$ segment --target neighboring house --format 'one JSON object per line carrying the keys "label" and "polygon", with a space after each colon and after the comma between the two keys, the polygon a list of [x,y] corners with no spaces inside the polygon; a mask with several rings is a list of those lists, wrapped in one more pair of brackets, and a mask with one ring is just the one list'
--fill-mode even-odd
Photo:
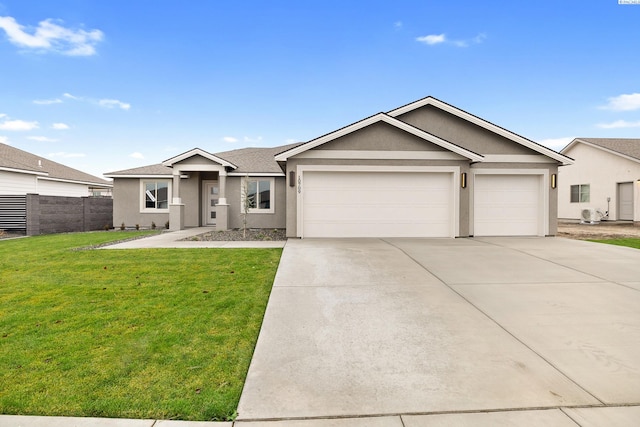
{"label": "neighboring house", "polygon": [[27,152],[5,144],[0,143],[0,195],[16,195],[37,194],[51,196],[83,197],[100,195],[111,196],[112,183],[108,181]]}
{"label": "neighboring house", "polygon": [[248,226],[252,228],[286,228],[289,237],[445,237],[511,235],[540,236],[555,235],[557,227],[557,191],[555,187],[558,166],[572,164],[570,158],[432,97],[428,97],[386,113],[380,113],[304,143],[272,148],[249,148],[213,154],[196,148],[155,165],[105,174],[114,180],[114,224],[149,226],[152,221],[159,225],[169,221],[171,229],[211,225],[221,230],[242,227],[243,195],[249,198]]}
{"label": "neighboring house", "polygon": [[580,219],[583,209],[594,208],[608,213],[608,220],[640,221],[640,139],[586,138],[576,138],[560,152],[565,155],[575,159],[575,164],[561,169],[559,176],[559,218]]}

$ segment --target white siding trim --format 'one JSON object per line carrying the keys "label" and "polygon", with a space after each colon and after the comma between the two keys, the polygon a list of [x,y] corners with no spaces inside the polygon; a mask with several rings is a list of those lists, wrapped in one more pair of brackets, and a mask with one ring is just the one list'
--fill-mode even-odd
{"label": "white siding trim", "polygon": [[484,163],[542,163],[553,164],[558,163],[550,158],[546,156],[540,155],[505,155],[493,154],[491,155],[485,155]]}
{"label": "white siding trim", "polygon": [[294,156],[295,158],[314,159],[364,159],[397,160],[467,160],[467,158],[458,154],[448,151],[381,151],[359,150],[310,150]]}

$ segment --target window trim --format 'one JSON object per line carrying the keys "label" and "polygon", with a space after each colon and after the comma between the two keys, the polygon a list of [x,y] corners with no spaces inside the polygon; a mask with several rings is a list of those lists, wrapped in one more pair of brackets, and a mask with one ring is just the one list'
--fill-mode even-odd
{"label": "window trim", "polygon": [[[570,203],[590,203],[590,184],[576,184],[570,186]],[[574,190],[577,186],[577,200],[574,200]],[[586,200],[582,200],[586,194]]]}
{"label": "window trim", "polygon": [[[271,214],[275,213],[275,177],[253,176],[246,176],[241,178],[240,195],[240,212],[243,213],[244,211],[244,206],[245,198],[244,189],[247,181],[269,181],[270,197],[270,208],[266,209],[262,208],[252,208],[248,209],[247,213],[267,214]],[[259,183],[256,187],[259,188]]]}
{"label": "window trim", "polygon": [[[140,179],[140,190],[139,194],[140,208],[140,213],[169,213],[169,205],[171,204],[172,196],[172,179]],[[147,208],[145,194],[146,196],[146,183],[156,183],[156,185],[160,182],[169,184],[168,185],[167,204],[167,208]]]}

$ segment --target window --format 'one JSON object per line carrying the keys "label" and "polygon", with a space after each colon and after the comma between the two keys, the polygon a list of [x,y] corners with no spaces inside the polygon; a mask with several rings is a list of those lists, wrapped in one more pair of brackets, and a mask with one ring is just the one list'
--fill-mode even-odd
{"label": "window", "polygon": [[169,181],[142,181],[142,211],[157,210],[169,210]]}
{"label": "window", "polygon": [[585,203],[590,202],[590,184],[583,184],[581,185],[571,185],[570,190],[570,203]]}
{"label": "window", "polygon": [[242,195],[242,199],[243,205],[246,199],[246,208],[249,213],[273,213],[274,209],[273,205],[274,201],[274,178],[245,178],[243,182]]}

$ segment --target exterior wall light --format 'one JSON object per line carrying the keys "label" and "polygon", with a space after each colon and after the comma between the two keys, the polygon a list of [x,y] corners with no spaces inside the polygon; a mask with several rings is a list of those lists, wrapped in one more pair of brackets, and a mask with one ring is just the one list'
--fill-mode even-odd
{"label": "exterior wall light", "polygon": [[557,174],[552,174],[551,177],[551,187],[552,189],[556,189],[557,187]]}
{"label": "exterior wall light", "polygon": [[291,170],[289,173],[289,186],[291,187],[295,187],[295,171]]}
{"label": "exterior wall light", "polygon": [[461,173],[460,182],[461,188],[466,188],[467,186],[467,174],[468,173],[465,172]]}

